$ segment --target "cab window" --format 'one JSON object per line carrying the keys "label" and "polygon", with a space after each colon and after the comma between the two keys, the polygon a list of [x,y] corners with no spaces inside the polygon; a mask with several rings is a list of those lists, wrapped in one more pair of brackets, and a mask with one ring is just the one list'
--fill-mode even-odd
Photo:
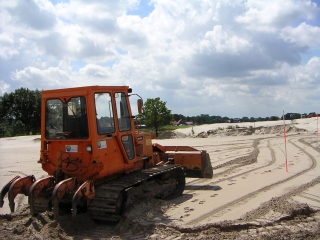
{"label": "cab window", "polygon": [[95,96],[96,116],[97,128],[98,134],[109,134],[115,132],[114,121],[113,113],[111,96],[110,93],[96,93]]}
{"label": "cab window", "polygon": [[86,109],[86,99],[83,97],[72,97],[67,101],[59,99],[50,99],[46,101],[46,121],[45,125],[46,129],[45,134],[47,139],[79,138],[88,138],[89,134],[88,127],[88,123]]}
{"label": "cab window", "polygon": [[131,130],[131,128],[129,112],[125,93],[115,93],[116,104],[118,121],[118,127],[120,131],[127,131]]}

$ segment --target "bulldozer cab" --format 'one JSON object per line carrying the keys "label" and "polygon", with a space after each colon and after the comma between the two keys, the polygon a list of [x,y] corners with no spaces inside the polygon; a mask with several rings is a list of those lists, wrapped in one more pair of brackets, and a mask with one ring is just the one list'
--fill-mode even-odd
{"label": "bulldozer cab", "polygon": [[[59,97],[60,94],[57,94],[56,98],[44,99],[45,111],[45,123],[46,125],[45,138],[50,139],[85,139],[89,138],[89,131],[92,138],[96,133],[99,135],[112,135],[118,131],[122,132],[131,130],[131,126],[129,105],[127,101],[127,92],[112,92],[108,91],[104,92],[92,92],[92,97],[89,91],[85,96],[71,96],[76,94],[71,88],[67,97]],[[89,126],[88,124],[90,116],[88,116],[87,112],[91,112],[96,117],[96,121],[93,121]],[[46,92],[44,90],[44,98]],[[94,111],[89,111],[94,109]]]}

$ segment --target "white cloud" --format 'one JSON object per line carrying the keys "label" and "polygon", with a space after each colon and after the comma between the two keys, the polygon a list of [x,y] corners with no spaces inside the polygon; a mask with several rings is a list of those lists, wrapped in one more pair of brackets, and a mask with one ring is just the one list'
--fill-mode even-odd
{"label": "white cloud", "polygon": [[263,1],[259,0],[247,0],[245,4],[246,11],[242,14],[235,17],[235,20],[240,23],[246,24],[250,29],[260,31],[275,31],[280,28],[284,27],[289,24],[302,18],[309,20],[315,18],[319,11],[317,8],[317,4],[307,0],[299,0],[295,1],[289,0],[284,0],[280,1],[276,0]]}
{"label": "white cloud", "polygon": [[1,46],[0,51],[0,57],[4,59],[8,59],[15,55],[19,53],[18,49],[16,49],[14,41],[11,37],[5,34],[1,34],[0,43]]}
{"label": "white cloud", "polygon": [[320,27],[316,26],[312,26],[307,24],[304,22],[298,26],[294,28],[295,27],[288,26],[282,29],[280,33],[280,35],[284,40],[288,42],[297,44],[298,46],[305,47],[317,48],[320,49]]}
{"label": "white cloud", "polygon": [[101,66],[92,64],[89,64],[79,70],[80,75],[83,75],[88,77],[89,78],[95,77],[102,78],[108,78],[109,74],[106,68]]}
{"label": "white cloud", "polygon": [[201,91],[201,94],[208,94],[209,97],[218,98],[218,97],[222,97],[224,96],[223,91],[220,90],[217,86],[213,85],[208,85],[207,87],[202,90],[204,91]]}
{"label": "white cloud", "polygon": [[2,95],[6,92],[7,92],[10,86],[10,85],[1,80],[0,81],[0,94]]}
{"label": "white cloud", "polygon": [[37,88],[38,89],[47,89],[54,88],[69,87],[71,86],[70,81],[70,76],[68,72],[57,67],[50,67],[43,70],[38,68],[32,67],[28,67],[18,71],[18,70],[12,73],[12,80],[18,82],[18,85],[27,87],[33,89]]}
{"label": "white cloud", "polygon": [[217,52],[222,53],[239,54],[239,52],[245,51],[249,49],[252,45],[252,44],[245,39],[243,39],[237,36],[233,36],[229,37],[227,32],[223,31],[222,27],[221,25],[218,25],[214,26],[213,31],[207,31],[204,37],[200,42],[199,45],[201,49],[201,52]]}
{"label": "white cloud", "polygon": [[15,16],[12,21],[24,27],[25,27],[37,30],[48,30],[53,28],[57,20],[55,15],[53,6],[47,1],[38,0],[36,1],[20,1],[14,6],[8,7],[8,11]]}
{"label": "white cloud", "polygon": [[316,90],[320,90],[320,57],[314,57],[309,60],[307,64],[287,69],[290,70],[288,79],[291,84],[292,84],[293,88],[303,90],[303,88],[314,91]]}

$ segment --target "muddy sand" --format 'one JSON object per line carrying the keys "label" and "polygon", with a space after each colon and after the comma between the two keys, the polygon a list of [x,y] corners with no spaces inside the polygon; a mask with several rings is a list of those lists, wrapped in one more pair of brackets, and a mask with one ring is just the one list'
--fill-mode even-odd
{"label": "muddy sand", "polygon": [[[96,224],[87,213],[78,214],[74,220],[69,213],[54,220],[52,212],[46,212],[34,217],[30,216],[26,197],[19,195],[16,199],[16,213],[10,213],[7,198],[0,212],[0,223],[1,239],[320,239],[320,144],[316,132],[318,123],[316,118],[295,120],[293,124],[286,120],[286,147],[284,142],[282,121],[248,123],[204,125],[165,133],[154,141],[164,145],[187,145],[209,152],[214,174],[212,179],[187,178],[185,190],[181,197],[169,200],[153,199],[143,199],[130,208],[123,216],[118,224]],[[2,185],[17,175],[22,176],[33,173],[37,179],[45,175],[37,161],[39,157],[39,136],[20,137],[0,139],[0,181]]]}

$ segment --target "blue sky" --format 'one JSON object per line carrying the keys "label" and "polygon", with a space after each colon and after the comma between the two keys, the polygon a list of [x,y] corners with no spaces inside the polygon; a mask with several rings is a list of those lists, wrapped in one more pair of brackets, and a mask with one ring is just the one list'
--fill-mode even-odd
{"label": "blue sky", "polygon": [[130,15],[137,15],[141,17],[142,18],[149,16],[149,15],[154,9],[153,3],[151,1],[145,0],[141,0],[139,3],[139,5],[133,9],[128,11],[127,14]]}
{"label": "blue sky", "polygon": [[275,115],[281,116],[282,111],[303,113],[320,112],[320,8],[319,1],[303,0],[272,0],[268,1],[254,0],[200,0],[196,1],[182,0],[143,0],[99,1],[72,0],[66,1],[33,0],[19,1],[1,1],[0,66],[0,95],[22,87],[39,90],[90,85],[128,85],[144,99],[160,97],[174,113],[192,116],[201,114],[218,115],[232,117],[265,117]]}

